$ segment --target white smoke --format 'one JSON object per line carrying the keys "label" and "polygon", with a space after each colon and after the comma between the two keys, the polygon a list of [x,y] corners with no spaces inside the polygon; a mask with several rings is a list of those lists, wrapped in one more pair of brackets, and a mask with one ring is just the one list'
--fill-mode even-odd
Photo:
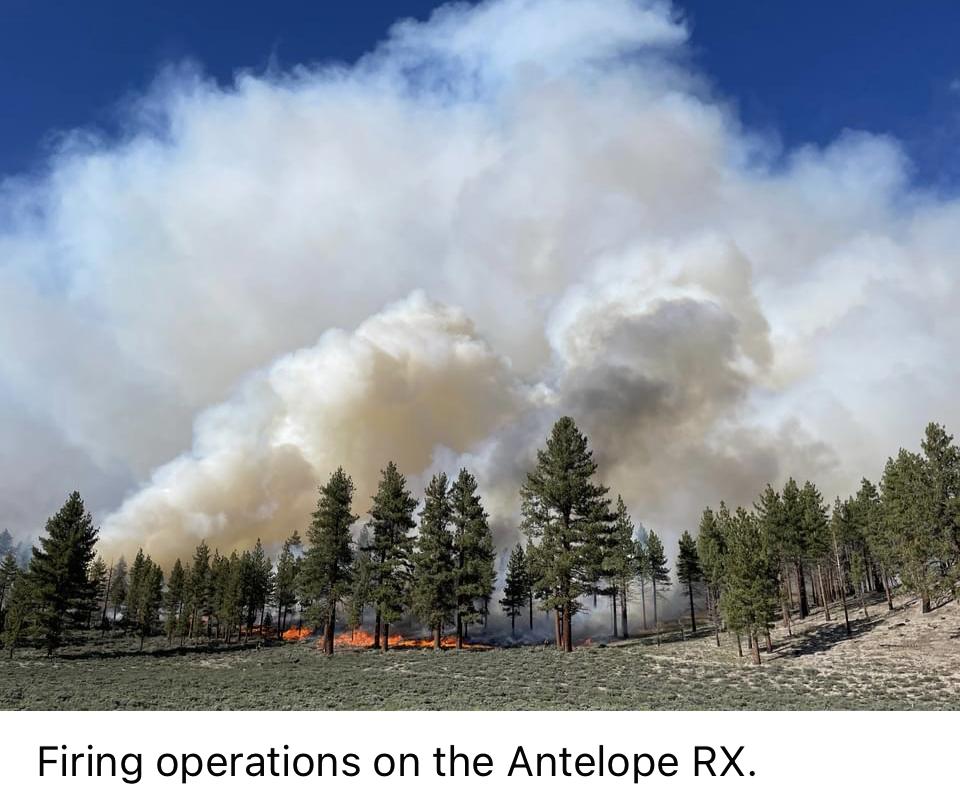
{"label": "white smoke", "polygon": [[274,544],[307,523],[319,483],[341,463],[358,483],[358,512],[365,512],[382,464],[394,458],[417,490],[432,471],[466,465],[477,472],[502,548],[516,535],[517,486],[557,415],[571,412],[591,439],[607,483],[627,500],[633,516],[670,540],[695,524],[704,504],[749,503],[766,481],[813,477],[829,496],[854,490],[860,474],[877,475],[887,454],[916,442],[929,418],[957,430],[958,363],[950,351],[958,333],[960,203],[911,186],[909,162],[896,140],[846,131],[831,146],[786,152],[744,126],[689,63],[685,23],[668,3],[633,0],[501,0],[440,8],[428,22],[400,22],[374,51],[354,65],[239,75],[232,86],[218,87],[193,68],[170,69],[131,109],[123,139],[69,136],[41,178],[9,178],[0,189],[0,399],[0,437],[11,448],[0,467],[0,526],[35,531],[74,486],[103,513],[103,537],[116,549],[140,541],[160,556],[185,553],[203,536],[222,549],[262,539]]}

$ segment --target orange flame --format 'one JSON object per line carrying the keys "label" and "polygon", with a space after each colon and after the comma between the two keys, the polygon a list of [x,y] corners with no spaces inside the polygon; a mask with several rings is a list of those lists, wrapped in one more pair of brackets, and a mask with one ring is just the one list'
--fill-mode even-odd
{"label": "orange flame", "polygon": [[313,631],[312,629],[304,626],[295,626],[288,629],[283,633],[282,638],[284,641],[293,642],[298,642],[303,640],[312,635]]}

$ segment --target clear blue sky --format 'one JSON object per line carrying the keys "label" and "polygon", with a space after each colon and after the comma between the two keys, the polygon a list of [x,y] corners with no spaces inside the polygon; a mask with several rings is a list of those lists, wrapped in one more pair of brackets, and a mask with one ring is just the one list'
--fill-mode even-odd
{"label": "clear blue sky", "polygon": [[[778,132],[785,144],[831,141],[844,127],[889,133],[904,141],[917,166],[917,179],[923,183],[956,186],[960,179],[960,1],[947,0],[686,0],[680,3],[692,25],[695,60],[723,94],[736,100],[747,124]],[[429,0],[352,0],[286,0],[268,3],[263,0],[165,0],[158,2],[120,0],[0,0],[0,175],[36,168],[54,132],[83,125],[111,129],[118,98],[146,86],[161,65],[188,57],[201,63],[209,74],[227,82],[238,67],[262,68],[273,57],[282,67],[301,62],[355,59],[380,39],[391,22],[399,16],[425,17],[436,3]]]}

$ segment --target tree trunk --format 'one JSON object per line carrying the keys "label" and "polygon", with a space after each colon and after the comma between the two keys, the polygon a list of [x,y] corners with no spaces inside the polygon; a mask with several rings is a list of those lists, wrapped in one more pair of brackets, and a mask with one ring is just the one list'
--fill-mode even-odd
{"label": "tree trunk", "polygon": [[434,645],[434,651],[440,651],[442,647],[442,625],[438,623],[435,628]]}
{"label": "tree trunk", "polygon": [[532,592],[531,592],[528,599],[529,626],[530,630],[532,630],[534,625],[533,618],[534,607],[533,600],[534,600]]}
{"label": "tree trunk", "polygon": [[691,618],[691,627],[694,634],[696,633],[696,625],[693,590],[693,586],[692,582],[688,586],[689,603]]}
{"label": "tree trunk", "polygon": [[820,592],[821,602],[823,606],[825,622],[830,622],[831,618],[829,604],[825,590],[825,586],[823,578],[823,569],[822,565],[818,565],[818,577]]}
{"label": "tree trunk", "polygon": [[389,648],[389,623],[385,621],[382,625],[383,630],[381,640],[381,648],[383,653],[387,652]]}
{"label": "tree trunk", "polygon": [[562,614],[561,609],[557,608],[555,611],[555,634],[556,646],[558,650],[563,650],[563,637]]}
{"label": "tree trunk", "polygon": [[567,600],[564,605],[563,623],[564,649],[567,652],[573,652],[572,635],[572,624],[571,605]]}
{"label": "tree trunk", "polygon": [[924,614],[931,612],[931,602],[930,595],[928,590],[924,589],[921,593],[921,613]]}
{"label": "tree trunk", "polygon": [[656,580],[651,578],[652,588],[653,618],[654,626],[658,626],[657,594]]}
{"label": "tree trunk", "polygon": [[373,648],[378,650],[381,646],[381,627],[382,629],[381,612],[379,607],[376,612],[374,631],[374,637]]}
{"label": "tree trunk", "polygon": [[739,632],[736,632],[735,636],[738,650],[738,656],[743,658],[743,654],[741,636]]}
{"label": "tree trunk", "polygon": [[324,652],[328,655],[333,655],[334,651],[334,642],[336,615],[336,609],[334,604],[331,603],[325,633]]}
{"label": "tree trunk", "polygon": [[646,631],[648,627],[647,621],[645,597],[645,581],[640,581],[641,595],[641,601],[642,623],[642,630]]}
{"label": "tree trunk", "polygon": [[772,654],[773,648],[772,644],[772,640],[769,628],[766,631],[766,646],[768,654]]}
{"label": "tree trunk", "polygon": [[614,638],[618,638],[618,628],[617,605],[617,598],[619,591],[615,586],[611,594],[612,606],[612,614],[613,636]]}
{"label": "tree trunk", "polygon": [[626,586],[624,585],[621,589],[621,635],[623,639],[627,639],[628,637],[627,599]]}
{"label": "tree trunk", "polygon": [[752,650],[753,664],[757,665],[761,664],[760,652],[759,647],[759,638],[755,633],[752,637]]}
{"label": "tree trunk", "polygon": [[464,635],[462,615],[459,609],[456,616],[456,650],[462,650],[464,642]]}
{"label": "tree trunk", "polygon": [[805,578],[802,560],[798,559],[795,564],[797,579],[799,599],[799,610],[801,619],[805,619],[809,614],[809,607],[807,598]]}

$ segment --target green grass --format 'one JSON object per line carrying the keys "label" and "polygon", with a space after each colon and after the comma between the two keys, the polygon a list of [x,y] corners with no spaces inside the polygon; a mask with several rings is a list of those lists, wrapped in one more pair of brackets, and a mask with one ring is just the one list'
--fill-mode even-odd
{"label": "green grass", "polygon": [[12,661],[0,657],[0,709],[351,709],[635,709],[960,709],[960,690],[955,682],[944,682],[933,668],[928,675],[891,659],[863,670],[827,650],[812,656],[775,655],[758,668],[738,658],[728,642],[718,650],[709,637],[681,643],[632,642],[614,647],[592,646],[565,655],[542,645],[477,652],[398,650],[386,653],[344,650],[327,659],[309,643],[256,647],[168,650],[163,639],[151,640],[142,654],[135,639],[112,635],[106,639],[73,643],[52,659],[30,649],[19,650]]}

